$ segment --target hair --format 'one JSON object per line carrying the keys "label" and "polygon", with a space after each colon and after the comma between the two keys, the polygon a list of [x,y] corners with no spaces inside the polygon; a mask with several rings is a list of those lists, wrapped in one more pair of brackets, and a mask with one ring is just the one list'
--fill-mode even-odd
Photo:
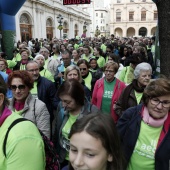
{"label": "hair", "polygon": [[112,61],[108,61],[104,66],[103,69],[105,72],[106,68],[108,68],[113,67],[115,74],[116,74],[119,68],[119,67],[118,63]]}
{"label": "hair", "polygon": [[59,55],[60,53],[60,46],[57,44],[53,44],[53,48],[55,48],[55,50]]}
{"label": "hair", "polygon": [[90,68],[90,66],[87,60],[83,59],[81,59],[77,62],[77,66],[81,66],[79,65],[84,64],[88,67],[86,68]]}
{"label": "hair", "polygon": [[152,68],[150,64],[148,63],[143,62],[143,63],[138,64],[135,68],[134,73],[134,78],[137,79],[139,78],[141,71],[146,71],[150,70],[152,74]]}
{"label": "hair", "polygon": [[9,105],[9,101],[7,97],[6,98],[7,90],[7,86],[2,76],[0,74],[0,94],[1,92],[4,96],[3,107],[8,106]]}
{"label": "hair", "polygon": [[43,50],[49,53],[49,51],[46,47],[42,47],[39,51],[40,54],[42,50]]}
{"label": "hair", "polygon": [[[123,170],[124,163],[124,159],[123,154],[121,148],[120,140],[117,132],[115,124],[111,116],[110,115],[100,114],[92,114],[94,113],[87,115],[82,118],[79,119],[72,125],[71,130],[69,135],[69,139],[71,139],[71,138],[74,134],[84,132],[84,131],[95,138],[101,140],[103,147],[106,149],[107,153],[111,155],[113,160],[111,161],[113,162],[107,162],[107,170]],[[68,169],[72,170],[73,169],[70,163],[70,168]]]}
{"label": "hair", "polygon": [[116,54],[112,53],[109,53],[108,56],[112,58],[112,60],[118,64],[119,66],[120,61],[119,63],[119,58]]}
{"label": "hair", "polygon": [[11,83],[13,79],[14,78],[20,78],[26,86],[30,89],[34,88],[33,87],[34,82],[32,78],[29,73],[25,70],[16,70],[18,71],[14,71],[9,74],[8,81],[7,83],[10,88],[11,84]]}
{"label": "hair", "polygon": [[27,65],[32,63],[36,63],[38,66],[39,68],[40,66],[37,62],[36,60],[32,60],[28,61],[28,62],[25,67],[27,71]]}
{"label": "hair", "polygon": [[64,73],[64,80],[67,80],[67,75],[70,71],[75,70],[77,71],[78,76],[78,80],[81,84],[82,80],[82,78],[79,67],[75,65],[71,65],[67,67]]}
{"label": "hair", "polygon": [[30,55],[30,51],[26,48],[25,48],[21,50],[20,53],[21,55],[24,51],[25,52],[29,55],[28,56]]}
{"label": "hair", "polygon": [[7,61],[5,59],[1,58],[0,57],[0,61],[3,61],[7,69],[8,66]]}
{"label": "hair", "polygon": [[144,90],[143,95],[143,99],[144,105],[148,105],[147,104],[150,98],[158,97],[160,96],[169,95],[170,93],[170,80],[167,78],[159,78],[157,79],[152,81],[148,84]]}
{"label": "hair", "polygon": [[37,54],[33,60],[35,61],[40,57],[42,57],[45,63],[45,59],[43,55],[39,54]]}
{"label": "hair", "polygon": [[93,47],[96,48],[96,49],[99,53],[100,56],[103,56],[103,52],[101,48],[98,46]]}
{"label": "hair", "polygon": [[69,54],[69,58],[71,59],[72,58],[72,54],[67,48],[64,52],[63,50],[61,54],[64,55]]}
{"label": "hair", "polygon": [[76,102],[77,105],[83,106],[84,104],[85,94],[83,86],[76,80],[74,79],[70,79],[72,80],[67,80],[62,83],[58,90],[58,94],[57,92],[58,97],[62,96],[63,95],[68,95],[72,97]]}
{"label": "hair", "polygon": [[91,53],[91,49],[90,46],[86,45],[84,45],[83,48],[87,48],[89,51],[89,55]]}

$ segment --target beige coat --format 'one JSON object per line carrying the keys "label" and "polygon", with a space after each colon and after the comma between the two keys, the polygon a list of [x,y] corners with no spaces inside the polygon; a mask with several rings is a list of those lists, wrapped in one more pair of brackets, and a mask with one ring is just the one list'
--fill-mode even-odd
{"label": "beige coat", "polygon": [[[29,94],[26,99],[22,114],[20,115],[27,119],[32,121],[37,127],[40,130],[49,138],[50,138],[50,115],[45,104],[45,103],[38,99],[36,99],[30,94]],[[12,109],[10,110],[15,111],[14,104],[14,99],[13,97],[10,101],[9,109]]]}

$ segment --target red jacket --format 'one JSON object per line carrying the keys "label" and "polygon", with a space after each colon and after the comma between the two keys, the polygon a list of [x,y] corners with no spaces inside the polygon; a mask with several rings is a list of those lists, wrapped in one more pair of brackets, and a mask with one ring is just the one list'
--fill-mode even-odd
{"label": "red jacket", "polygon": [[[110,108],[111,106],[111,114],[115,122],[117,122],[118,118],[118,116],[117,116],[115,111],[114,108],[115,103],[118,101],[119,97],[121,94],[123,90],[126,86],[124,82],[122,82],[118,79],[116,77],[116,83],[113,90],[113,93],[111,105]],[[98,80],[97,81],[95,84],[92,97],[92,104],[96,105],[100,110],[101,107],[103,94],[104,92],[104,78],[102,78]]]}

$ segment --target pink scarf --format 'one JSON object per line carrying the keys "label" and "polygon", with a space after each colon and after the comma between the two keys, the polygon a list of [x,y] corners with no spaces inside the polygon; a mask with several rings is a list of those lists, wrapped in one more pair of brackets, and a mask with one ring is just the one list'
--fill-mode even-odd
{"label": "pink scarf", "polygon": [[18,111],[22,110],[24,108],[25,102],[19,102],[15,101],[14,104],[14,108]]}
{"label": "pink scarf", "polygon": [[147,107],[144,107],[143,112],[143,121],[147,124],[153,127],[159,127],[163,125],[168,116],[168,114],[166,114],[163,118],[157,119],[152,118],[149,114]]}
{"label": "pink scarf", "polygon": [[5,109],[3,111],[2,115],[0,117],[0,127],[2,125],[6,118],[10,115],[11,115],[12,111],[11,113],[11,109],[10,111],[6,106]]}

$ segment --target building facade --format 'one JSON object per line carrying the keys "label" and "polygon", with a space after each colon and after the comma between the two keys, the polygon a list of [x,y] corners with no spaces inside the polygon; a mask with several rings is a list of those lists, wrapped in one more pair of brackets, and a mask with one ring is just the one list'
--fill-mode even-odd
{"label": "building facade", "polygon": [[110,17],[110,32],[111,34],[115,34],[116,37],[123,37],[142,36],[151,36],[155,35],[158,17],[157,9],[156,5],[151,1],[153,0],[115,0],[111,2]]}
{"label": "building facade", "polygon": [[[90,36],[90,32],[89,25],[85,25],[85,23],[91,23],[90,16],[87,12],[83,11],[79,8],[77,8],[73,6],[64,6],[62,0],[27,0],[22,7],[18,12],[15,17],[16,19],[16,41],[20,40],[23,41],[28,40],[31,38],[36,38],[51,39],[55,37],[58,38],[76,38],[74,37],[79,36],[81,37],[83,33],[87,36]],[[60,14],[62,23],[60,24],[57,17],[59,16]],[[59,25],[63,25],[60,28]]]}

